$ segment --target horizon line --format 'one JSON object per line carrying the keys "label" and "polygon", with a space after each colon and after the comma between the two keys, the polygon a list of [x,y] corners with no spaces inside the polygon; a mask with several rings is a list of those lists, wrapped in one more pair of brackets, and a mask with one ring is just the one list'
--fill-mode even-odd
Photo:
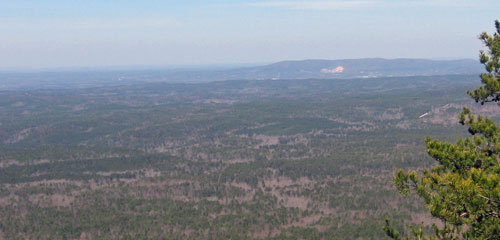
{"label": "horizon line", "polygon": [[75,66],[45,67],[10,67],[0,68],[0,73],[35,73],[48,72],[59,73],[70,72],[87,72],[100,71],[104,72],[123,71],[140,71],[157,70],[170,71],[193,70],[219,70],[240,68],[265,66],[285,62],[317,61],[332,61],[355,60],[377,59],[388,60],[417,60],[440,61],[446,61],[469,60],[475,61],[477,60],[469,57],[450,57],[428,58],[410,58],[406,57],[396,58],[372,57],[364,57],[362,58],[339,58],[335,59],[315,58],[295,59],[283,60],[268,62],[253,62],[231,63],[196,64],[168,64],[162,65],[158,64],[116,65]]}

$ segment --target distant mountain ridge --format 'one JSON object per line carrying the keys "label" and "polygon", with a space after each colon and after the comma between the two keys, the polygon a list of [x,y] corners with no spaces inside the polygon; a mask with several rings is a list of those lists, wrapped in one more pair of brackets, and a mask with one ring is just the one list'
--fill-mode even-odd
{"label": "distant mountain ridge", "polygon": [[474,74],[483,71],[483,67],[477,61],[469,59],[453,60],[400,59],[368,58],[364,59],[319,60],[284,61],[262,66],[215,71],[205,71],[177,72],[167,75],[166,79],[173,81],[187,80],[191,82],[222,80],[257,80],[280,79],[307,79],[364,78],[399,76],[424,76],[439,75],[462,74]]}
{"label": "distant mountain ridge", "polygon": [[261,66],[232,68],[226,69],[203,69],[177,70],[171,69],[117,70],[107,71],[101,70],[50,72],[4,73],[0,73],[0,90],[52,89],[69,88],[82,88],[112,86],[136,84],[148,82],[162,82],[195,83],[231,80],[269,80],[286,79],[290,80],[303,79],[342,79],[388,77],[423,76],[465,74],[477,74],[484,71],[483,67],[478,61],[469,59],[455,60],[396,59],[368,58],[364,59],[316,60],[285,61]]}

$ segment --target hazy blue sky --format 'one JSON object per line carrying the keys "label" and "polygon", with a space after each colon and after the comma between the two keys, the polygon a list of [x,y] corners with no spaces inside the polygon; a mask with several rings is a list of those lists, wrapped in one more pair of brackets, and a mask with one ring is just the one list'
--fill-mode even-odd
{"label": "hazy blue sky", "polygon": [[395,58],[477,58],[478,49],[482,46],[476,36],[483,31],[493,32],[494,19],[500,19],[500,0],[386,0],[304,1],[282,0],[273,1],[215,0],[210,1],[122,0],[0,0],[0,69],[20,67],[40,68],[47,67],[145,65],[173,65],[269,62],[292,59],[328,59],[374,57]]}

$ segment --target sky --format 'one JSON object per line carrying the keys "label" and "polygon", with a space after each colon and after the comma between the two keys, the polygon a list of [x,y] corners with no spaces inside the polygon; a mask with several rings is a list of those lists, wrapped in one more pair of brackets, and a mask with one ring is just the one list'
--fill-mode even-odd
{"label": "sky", "polygon": [[496,0],[315,0],[307,1],[285,0],[268,1],[254,0],[179,0],[175,1],[165,0],[0,0],[0,69],[130,66],[175,66],[268,63],[284,60],[365,58],[377,57],[388,58],[415,58],[440,59],[477,58],[481,43],[476,37],[483,31],[493,32],[495,19],[500,19],[500,1]]}

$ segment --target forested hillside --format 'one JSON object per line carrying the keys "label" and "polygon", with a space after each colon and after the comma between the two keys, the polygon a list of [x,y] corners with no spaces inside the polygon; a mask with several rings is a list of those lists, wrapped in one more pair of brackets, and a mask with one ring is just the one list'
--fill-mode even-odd
{"label": "forested hillside", "polygon": [[59,90],[0,91],[0,239],[88,239],[144,239],[148,238],[185,239],[315,239],[379,239],[385,237],[382,228],[385,217],[391,217],[397,229],[408,223],[433,222],[417,199],[399,197],[391,182],[395,168],[427,167],[434,164],[426,154],[423,139],[427,136],[450,141],[467,133],[458,124],[458,112],[467,105],[477,113],[498,119],[500,115],[496,106],[477,106],[465,93],[479,83],[476,75],[450,75],[442,76],[320,80],[235,81],[190,84],[154,83],[109,87]]}

